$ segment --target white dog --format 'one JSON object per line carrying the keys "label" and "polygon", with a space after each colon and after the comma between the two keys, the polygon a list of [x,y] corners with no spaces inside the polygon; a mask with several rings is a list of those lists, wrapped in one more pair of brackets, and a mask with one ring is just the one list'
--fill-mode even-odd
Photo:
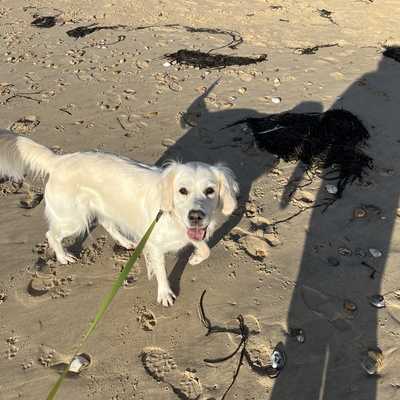
{"label": "white dog", "polygon": [[27,173],[48,178],[45,190],[45,213],[50,227],[46,235],[50,247],[54,250],[57,260],[63,264],[76,261],[75,257],[65,251],[61,243],[64,238],[80,235],[89,229],[89,224],[95,220],[124,248],[133,248],[160,210],[164,211],[146,245],[144,252],[149,280],[154,274],[158,283],[158,302],[165,306],[172,305],[175,297],[169,285],[165,268],[165,253],[175,252],[190,244],[194,246],[194,252],[189,261],[192,265],[200,263],[209,256],[210,251],[206,242],[216,227],[216,215],[219,210],[225,215],[230,215],[235,210],[238,186],[231,171],[220,165],[212,166],[198,162],[183,164],[173,162],[163,169],[143,164],[113,155],[96,152],[75,153],[64,155],[57,155],[47,148],[25,137],[15,135],[5,130],[0,130],[0,175],[21,181]]}

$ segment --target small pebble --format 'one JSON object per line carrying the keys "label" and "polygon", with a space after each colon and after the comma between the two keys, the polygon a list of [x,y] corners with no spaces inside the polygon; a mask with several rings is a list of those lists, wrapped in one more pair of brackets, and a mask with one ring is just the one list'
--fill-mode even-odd
{"label": "small pebble", "polygon": [[343,305],[344,310],[348,313],[351,314],[357,311],[357,305],[353,302],[349,300],[345,299],[347,300],[344,300]]}
{"label": "small pebble", "polygon": [[169,62],[165,62],[164,61],[163,66],[167,68],[171,66],[171,63]]}
{"label": "small pebble", "polygon": [[272,103],[277,104],[281,103],[282,99],[279,97],[272,97],[271,99]]}
{"label": "small pebble", "polygon": [[361,208],[355,208],[353,211],[353,217],[356,219],[362,219],[366,217],[367,215],[367,211],[365,209]]}

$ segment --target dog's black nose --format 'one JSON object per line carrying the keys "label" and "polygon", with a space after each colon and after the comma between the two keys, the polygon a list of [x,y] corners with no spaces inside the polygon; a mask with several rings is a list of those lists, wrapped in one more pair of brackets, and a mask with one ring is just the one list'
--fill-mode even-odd
{"label": "dog's black nose", "polygon": [[198,224],[204,219],[205,215],[205,214],[203,211],[199,210],[190,210],[188,216],[190,223],[194,225],[197,224]]}

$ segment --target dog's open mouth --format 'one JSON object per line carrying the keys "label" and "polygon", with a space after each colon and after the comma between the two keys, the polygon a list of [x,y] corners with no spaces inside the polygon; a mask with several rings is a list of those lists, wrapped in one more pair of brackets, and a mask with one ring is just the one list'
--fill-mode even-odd
{"label": "dog's open mouth", "polygon": [[195,228],[187,228],[187,235],[188,235],[190,239],[194,240],[199,241],[203,240],[206,234],[206,232],[207,228],[193,227]]}

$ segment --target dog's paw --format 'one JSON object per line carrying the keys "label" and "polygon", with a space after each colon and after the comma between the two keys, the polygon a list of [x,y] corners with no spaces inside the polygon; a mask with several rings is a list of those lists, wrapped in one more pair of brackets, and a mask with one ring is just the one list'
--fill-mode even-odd
{"label": "dog's paw", "polygon": [[166,307],[171,306],[173,305],[174,301],[175,298],[176,300],[176,296],[173,292],[169,287],[167,287],[158,290],[157,302],[161,304]]}
{"label": "dog's paw", "polygon": [[208,256],[205,256],[201,254],[197,254],[196,252],[194,253],[193,253],[189,259],[189,264],[191,265],[195,265],[199,264],[208,258]]}
{"label": "dog's paw", "polygon": [[57,254],[56,257],[58,262],[65,265],[71,263],[75,263],[77,260],[77,258],[71,254],[69,253],[65,253],[63,254]]}

